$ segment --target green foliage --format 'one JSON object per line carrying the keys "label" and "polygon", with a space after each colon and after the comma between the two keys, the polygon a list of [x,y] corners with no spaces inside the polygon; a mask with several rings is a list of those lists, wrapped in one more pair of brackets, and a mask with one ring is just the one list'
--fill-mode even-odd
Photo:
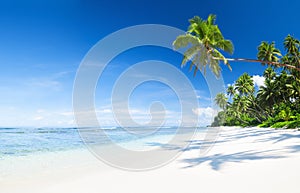
{"label": "green foliage", "polygon": [[[258,48],[259,52],[258,51],[257,57],[259,60],[271,62],[278,62],[279,60],[278,56],[282,56],[280,52],[276,47],[275,49],[275,43],[273,42],[269,44],[268,42],[263,41],[259,46]],[[264,65],[267,63],[261,63]]]}
{"label": "green foliage", "polygon": [[290,121],[278,122],[272,125],[271,127],[274,128],[285,128],[289,129],[300,128],[300,120],[293,120],[295,121]]}
{"label": "green foliage", "polygon": [[[215,126],[224,125],[233,126],[231,125],[248,126],[258,125],[262,127],[287,128],[299,127],[300,115],[300,41],[290,35],[285,38],[283,44],[286,53],[282,54],[280,50],[276,48],[274,42],[270,43],[263,41],[258,47],[257,60],[245,59],[227,59],[221,52],[233,53],[234,49],[232,42],[224,38],[216,22],[216,16],[211,14],[206,20],[196,16],[189,20],[190,24],[186,34],[178,36],[173,43],[174,49],[185,48],[184,56],[182,62],[182,67],[190,63],[189,69],[194,71],[195,76],[198,70],[205,73],[207,66],[211,69],[214,74],[219,78],[221,70],[220,60],[231,69],[228,61],[236,61],[259,62],[263,65],[267,64],[268,68],[264,71],[263,75],[265,78],[265,85],[260,87],[258,91],[256,92],[252,78],[249,74],[245,73],[238,78],[235,83],[227,88],[227,96],[223,93],[218,94],[214,101],[223,111],[218,113],[212,125]],[[281,72],[276,73],[273,68],[280,68]]]}
{"label": "green foliage", "polygon": [[227,101],[228,99],[225,95],[224,93],[218,93],[215,98],[215,102],[220,108],[224,110],[225,109],[227,105]]}
{"label": "green foliage", "polygon": [[[262,127],[285,128],[293,128],[300,127],[300,79],[291,70],[283,69],[278,75],[271,67],[267,67],[263,74],[265,78],[265,85],[260,87],[257,93],[255,91],[252,78],[249,74],[245,73],[240,76],[233,85],[228,86],[227,93],[232,99],[231,101],[227,101],[227,105],[223,107],[225,114],[223,125],[232,126],[257,126]],[[275,55],[270,58],[265,58],[266,61],[272,60],[273,61],[278,61],[279,59],[274,57],[280,55],[278,51],[274,48],[274,44],[267,45],[264,42],[262,46],[269,46],[268,49],[273,51]],[[215,101],[218,104],[225,104],[224,100],[226,98],[224,94],[222,94],[223,98],[219,96]],[[299,51],[299,47],[289,50],[294,53],[295,49]],[[263,53],[260,53],[260,56],[261,58]],[[296,52],[292,55],[297,55]]]}
{"label": "green foliage", "polygon": [[287,124],[288,126],[290,122],[289,121],[286,121],[282,122],[278,122],[272,125],[271,127],[274,128],[287,128]]}
{"label": "green foliage", "polygon": [[221,126],[224,125],[225,113],[226,112],[222,111],[218,113],[218,115],[214,118],[214,122],[210,125],[213,127]]}
{"label": "green foliage", "polygon": [[288,129],[299,128],[300,128],[300,119],[296,119],[298,120],[290,121],[289,124],[287,126]]}
{"label": "green foliage", "polygon": [[218,78],[220,75],[221,67],[219,66],[220,60],[224,62],[228,67],[231,71],[230,65],[227,60],[220,51],[224,51],[232,55],[234,49],[233,45],[231,41],[224,38],[219,28],[215,23],[216,19],[216,16],[212,14],[208,16],[207,20],[204,20],[197,16],[189,20],[190,25],[186,34],[178,36],[173,43],[173,47],[177,50],[181,48],[188,48],[184,53],[184,57],[182,62],[182,66],[185,66],[191,60],[190,69],[191,71],[194,66],[194,76],[198,70],[205,72],[207,65]]}
{"label": "green foliage", "polygon": [[235,84],[235,89],[242,95],[248,95],[253,93],[254,91],[254,85],[253,80],[252,80],[250,75],[247,73],[245,73],[241,75],[238,79]]}
{"label": "green foliage", "polygon": [[275,118],[271,117],[270,118],[266,120],[262,123],[257,126],[262,127],[271,127],[274,123],[275,125],[276,121]]}
{"label": "green foliage", "polygon": [[284,110],[281,110],[278,114],[278,116],[279,118],[284,120],[287,121],[291,118],[291,112],[289,108],[288,108]]}

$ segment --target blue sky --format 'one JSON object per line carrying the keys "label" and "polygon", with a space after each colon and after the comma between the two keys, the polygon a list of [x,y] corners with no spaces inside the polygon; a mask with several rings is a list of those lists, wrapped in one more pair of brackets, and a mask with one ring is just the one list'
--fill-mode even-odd
{"label": "blue sky", "polygon": [[[300,2],[296,0],[286,1],[270,0],[260,1],[256,0],[248,1],[229,0],[225,1],[139,1],[135,0],[125,1],[81,1],[77,0],[55,1],[0,1],[0,108],[0,126],[70,126],[74,125],[72,113],[72,94],[74,77],[82,59],[91,48],[100,40],[107,35],[122,28],[140,24],[162,24],[176,27],[185,31],[188,26],[188,19],[196,15],[205,18],[208,14],[213,13],[217,15],[217,22],[225,37],[232,40],[235,46],[235,51],[233,57],[255,58],[258,44],[262,41],[275,41],[277,46],[282,50],[282,41],[288,33],[300,38],[300,30],[299,23],[300,13],[298,9]],[[133,64],[145,60],[160,60],[168,62],[179,68],[181,56],[171,50],[151,47],[128,50],[114,59],[106,70],[106,76],[101,79],[97,88],[95,105],[100,115],[99,119],[106,125],[114,125],[113,116],[105,114],[110,112],[109,105],[110,99],[108,94],[100,94],[110,90],[114,77]],[[177,121],[179,109],[176,103],[176,97],[169,88],[158,83],[153,83],[140,86],[132,96],[130,103],[134,112],[132,116],[142,123],[149,119],[149,115],[145,112],[153,100],[166,99],[161,93],[167,92],[169,98],[165,102],[166,108],[172,112],[174,117],[169,119],[169,124],[173,124]],[[203,77],[200,73],[194,78],[187,68],[181,69],[192,82],[199,98],[200,108],[193,110],[206,119],[210,111],[209,91]],[[252,75],[261,75],[265,67],[252,63],[232,63],[232,73],[224,65],[222,73],[226,84],[230,84],[245,71]],[[203,122],[204,126],[209,122]],[[158,94],[153,96],[153,92]]]}

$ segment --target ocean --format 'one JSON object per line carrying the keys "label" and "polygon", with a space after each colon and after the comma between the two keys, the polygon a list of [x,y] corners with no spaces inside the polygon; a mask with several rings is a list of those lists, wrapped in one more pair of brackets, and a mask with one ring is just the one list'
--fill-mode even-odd
{"label": "ocean", "polygon": [[[0,128],[0,160],[6,157],[19,156],[24,156],[47,152],[56,152],[68,150],[72,150],[86,148],[86,146],[77,128]],[[163,127],[152,133],[144,135],[137,135],[129,132],[125,129],[120,127],[105,127],[100,129],[103,131],[99,136],[99,128],[81,128],[81,131],[89,133],[89,137],[84,140],[91,144],[105,145],[111,142],[122,144],[131,144],[131,146],[145,146],[151,143],[167,143],[173,136],[177,134],[177,127]],[[130,131],[138,131],[138,133],[147,133],[148,128],[131,128]],[[195,128],[190,128],[184,128],[184,132],[195,132]],[[207,128],[197,128],[196,132],[201,132]],[[94,135],[96,131],[98,135]]]}

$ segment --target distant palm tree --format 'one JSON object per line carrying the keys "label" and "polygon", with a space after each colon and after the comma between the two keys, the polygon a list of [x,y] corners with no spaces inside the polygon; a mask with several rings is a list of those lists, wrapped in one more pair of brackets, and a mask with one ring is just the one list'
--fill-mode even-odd
{"label": "distant palm tree", "polygon": [[250,75],[246,73],[245,73],[241,75],[238,79],[235,84],[235,89],[242,95],[248,95],[253,93],[254,91],[254,85],[253,80],[252,80]]}
{"label": "distant palm tree", "polygon": [[245,96],[240,96],[239,94],[235,94],[233,98],[233,103],[229,105],[229,107],[230,108],[226,109],[226,113],[231,116],[236,117],[240,122],[247,123],[241,117],[248,109],[250,105],[250,103]]}
{"label": "distant palm tree", "polygon": [[269,67],[264,71],[263,75],[265,79],[272,80],[276,77],[276,74],[274,70],[272,69],[274,68]]}
{"label": "distant palm tree", "polygon": [[220,108],[224,110],[226,108],[227,104],[227,100],[228,100],[224,93],[218,93],[215,98],[215,102]]}
{"label": "distant palm tree", "polygon": [[258,48],[259,51],[257,57],[259,60],[263,61],[262,64],[263,65],[267,64],[269,65],[271,63],[265,63],[265,61],[268,62],[274,62],[275,65],[277,68],[276,64],[277,62],[278,64],[279,60],[278,56],[282,56],[280,52],[276,47],[275,49],[275,44],[274,42],[270,43],[270,44],[264,41],[263,41]]}
{"label": "distant palm tree", "polygon": [[[300,54],[299,49],[300,45],[300,41],[296,39],[290,35],[289,35],[285,38],[284,43],[284,47],[287,52],[287,53],[282,59],[283,62],[292,66],[297,67],[295,68],[300,68]],[[293,75],[300,79],[300,71],[297,71],[291,68],[287,68]]]}
{"label": "distant palm tree", "polygon": [[290,95],[293,103],[294,101],[296,105],[297,110],[299,106],[300,94],[300,80],[296,81],[293,81],[291,86],[291,90],[290,94],[292,95]]}
{"label": "distant palm tree", "polygon": [[242,113],[246,113],[248,111],[249,107],[251,104],[250,100],[245,96],[241,96],[239,101],[240,105],[240,110]]}
{"label": "distant palm tree", "polygon": [[236,91],[235,93],[235,89],[233,85],[229,85],[227,88],[227,94],[228,94],[230,98],[235,95]]}
{"label": "distant palm tree", "polygon": [[272,65],[278,67],[284,67],[295,70],[300,71],[300,68],[293,65],[279,62],[278,57],[276,57],[281,55],[278,49],[275,48],[274,43],[268,44],[267,42],[263,42],[259,47],[258,60],[254,59],[236,58],[227,58],[219,51],[224,51],[230,54],[233,54],[234,47],[231,41],[224,38],[219,28],[215,23],[216,19],[215,15],[210,14],[206,20],[204,20],[197,16],[189,20],[190,24],[187,33],[183,35],[179,35],[173,43],[174,49],[178,49],[188,47],[188,48],[184,53],[184,57],[182,62],[182,66],[186,65],[188,61],[191,61],[190,70],[195,66],[194,73],[195,77],[197,70],[202,70],[205,74],[206,66],[208,65],[214,74],[218,77],[220,76],[221,67],[220,66],[220,61],[223,61],[228,67],[231,71],[231,67],[228,61],[241,62],[258,62],[264,64]]}
{"label": "distant palm tree", "polygon": [[292,84],[293,89],[292,94],[294,97],[295,98],[300,99],[300,80],[296,81],[293,81]]}
{"label": "distant palm tree", "polygon": [[285,39],[284,42],[284,46],[288,53],[295,56],[298,56],[299,54],[300,41],[296,39],[289,34]]}
{"label": "distant palm tree", "polygon": [[227,111],[225,111],[226,115],[227,115],[231,117],[239,118],[241,116],[241,112],[237,109],[237,106],[232,105],[234,104],[229,104],[229,108],[225,110]]}
{"label": "distant palm tree", "polygon": [[278,101],[282,101],[286,103],[289,102],[290,93],[291,89],[291,84],[293,76],[289,74],[285,71],[281,71],[283,72],[278,76],[277,76],[275,81],[277,88],[278,97],[277,98]]}
{"label": "distant palm tree", "polygon": [[268,106],[269,109],[271,109],[276,102],[276,98],[278,98],[278,92],[273,92],[277,90],[277,85],[276,85],[274,80],[266,79],[265,82],[265,86],[261,86],[257,94],[257,97],[261,106]]}
{"label": "distant palm tree", "polygon": [[[259,45],[258,50],[257,59],[236,58],[226,58],[226,61],[243,62],[251,62],[260,63],[263,65],[270,65],[276,67],[283,67],[287,69],[294,70],[295,70],[298,72],[300,72],[300,66],[295,66],[289,62],[285,62],[287,61],[282,59],[284,59],[284,56],[281,60],[277,57],[280,56],[282,56],[280,52],[276,47],[275,49],[275,44],[274,42],[270,43],[270,44],[264,41]],[[213,59],[218,59],[223,60],[220,58],[215,58]]]}

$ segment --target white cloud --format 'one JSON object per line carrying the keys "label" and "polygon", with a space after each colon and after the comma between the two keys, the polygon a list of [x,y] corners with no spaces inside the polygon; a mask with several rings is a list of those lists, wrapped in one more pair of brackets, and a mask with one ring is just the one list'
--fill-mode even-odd
{"label": "white cloud", "polygon": [[31,83],[31,85],[35,86],[46,87],[55,87],[55,88],[59,86],[60,86],[60,82],[52,80],[38,80],[36,81]]}
{"label": "white cloud", "polygon": [[192,109],[193,113],[197,115],[198,116],[199,126],[203,126],[210,125],[212,123],[213,119],[217,114],[218,111],[210,107],[207,107],[203,108],[198,108]]}
{"label": "white cloud", "polygon": [[205,107],[207,108],[198,108],[192,109],[193,113],[201,117],[202,115],[202,117],[204,116],[206,118],[211,118],[213,115],[215,111],[214,109],[210,107]]}
{"label": "white cloud", "polygon": [[252,79],[254,83],[254,86],[260,87],[261,86],[265,86],[264,82],[265,80],[266,79],[262,76],[258,75],[253,75]]}

